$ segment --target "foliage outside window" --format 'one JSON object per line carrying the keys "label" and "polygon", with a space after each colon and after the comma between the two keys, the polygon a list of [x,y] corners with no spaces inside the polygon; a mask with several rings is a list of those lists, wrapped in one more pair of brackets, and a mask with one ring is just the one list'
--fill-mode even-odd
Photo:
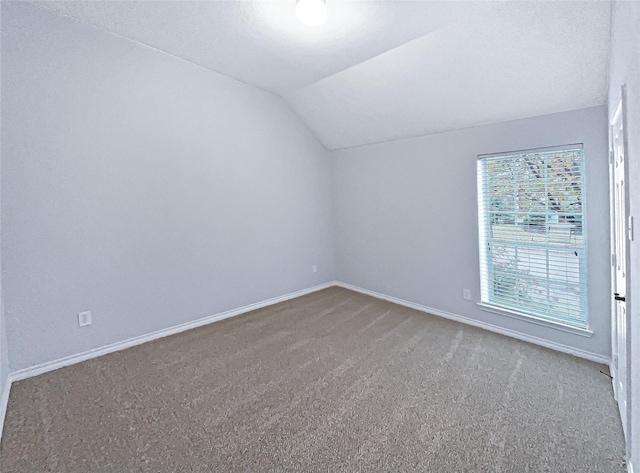
{"label": "foliage outside window", "polygon": [[482,156],[478,160],[478,178],[482,303],[526,315],[580,328],[587,328],[586,277],[586,256],[583,165],[583,145],[573,145],[557,149],[546,149]]}

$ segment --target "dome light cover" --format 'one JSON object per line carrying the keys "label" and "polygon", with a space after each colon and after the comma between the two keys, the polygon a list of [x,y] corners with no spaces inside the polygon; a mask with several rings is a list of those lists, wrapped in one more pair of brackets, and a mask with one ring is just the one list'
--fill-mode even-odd
{"label": "dome light cover", "polygon": [[297,0],[295,10],[297,18],[305,25],[310,26],[320,26],[328,19],[328,12],[325,0]]}

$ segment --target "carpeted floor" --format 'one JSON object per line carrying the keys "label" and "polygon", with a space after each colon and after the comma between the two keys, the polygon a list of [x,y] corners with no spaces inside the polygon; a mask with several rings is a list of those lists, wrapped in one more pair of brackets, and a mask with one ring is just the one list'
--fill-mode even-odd
{"label": "carpeted floor", "polygon": [[324,471],[517,472],[623,472],[623,440],[610,383],[603,366],[339,288],[333,288],[13,384],[0,452],[1,471],[123,472],[128,471]]}

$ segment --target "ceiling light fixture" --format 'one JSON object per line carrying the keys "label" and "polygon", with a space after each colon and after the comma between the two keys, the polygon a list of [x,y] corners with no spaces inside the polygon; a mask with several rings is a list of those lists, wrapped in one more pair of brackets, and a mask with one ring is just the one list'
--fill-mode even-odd
{"label": "ceiling light fixture", "polygon": [[326,4],[326,0],[297,0],[295,11],[297,16],[301,23],[308,26],[320,26],[328,19],[328,12]]}

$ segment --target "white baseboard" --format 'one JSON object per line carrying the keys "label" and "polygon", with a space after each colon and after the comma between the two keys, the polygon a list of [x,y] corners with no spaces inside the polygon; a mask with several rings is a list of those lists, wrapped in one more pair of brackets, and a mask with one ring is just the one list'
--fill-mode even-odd
{"label": "white baseboard", "polygon": [[[242,314],[254,310],[282,302],[330,287],[337,286],[368,295],[417,310],[477,327],[586,359],[607,365],[612,361],[604,356],[542,339],[459,315],[414,303],[408,301],[337,281],[333,281],[306,289],[203,318],[108,345],[34,366],[12,372],[8,376],[7,381],[0,396],[0,439],[1,437],[12,382],[21,380],[104,355],[205,325]],[[629,462],[628,471],[632,473],[632,467]]]}
{"label": "white baseboard", "polygon": [[582,358],[599,363],[609,365],[611,361],[609,357],[539,338],[508,329],[495,325],[483,322],[467,317],[425,306],[387,295],[342,282],[336,281],[336,285],[351,290],[424,312],[484,329],[507,336]]}
{"label": "white baseboard", "polygon": [[[21,380],[100,356],[161,338],[195,328],[261,308],[282,302],[333,286],[338,286],[421,311],[481,328],[586,359],[600,363],[609,365],[611,361],[608,357],[535,337],[498,326],[401,299],[338,281],[333,281],[235,309],[129,339],[34,366],[15,371],[9,374],[9,380],[0,400],[4,400],[4,396],[8,397],[8,390],[12,381]],[[7,404],[3,403],[0,407],[0,415],[2,415]]]}
{"label": "white baseboard", "polygon": [[11,386],[13,379],[9,373],[6,380],[1,393],[0,394],[0,439],[1,441],[4,424],[4,422],[8,406],[8,403]]}
{"label": "white baseboard", "polygon": [[5,383],[0,394],[0,440],[2,440],[2,432],[4,429],[4,419],[7,414],[7,408],[9,404],[9,393],[11,390],[11,385],[12,381],[10,374],[5,381]]}
{"label": "white baseboard", "polygon": [[[107,354],[128,348],[205,325],[278,303],[324,289],[335,285],[334,281],[266,300],[228,311],[164,329],[108,345],[58,359],[12,372],[9,376],[12,381],[18,381]],[[0,407],[6,409],[6,404]]]}
{"label": "white baseboard", "polygon": [[608,366],[609,366],[609,373],[610,373],[613,392],[614,399],[617,403],[618,398],[617,395],[617,386],[616,379],[617,373],[614,369],[613,364],[613,362],[610,362]]}
{"label": "white baseboard", "polygon": [[627,464],[627,473],[632,473],[634,472],[633,463],[630,461],[628,461]]}

